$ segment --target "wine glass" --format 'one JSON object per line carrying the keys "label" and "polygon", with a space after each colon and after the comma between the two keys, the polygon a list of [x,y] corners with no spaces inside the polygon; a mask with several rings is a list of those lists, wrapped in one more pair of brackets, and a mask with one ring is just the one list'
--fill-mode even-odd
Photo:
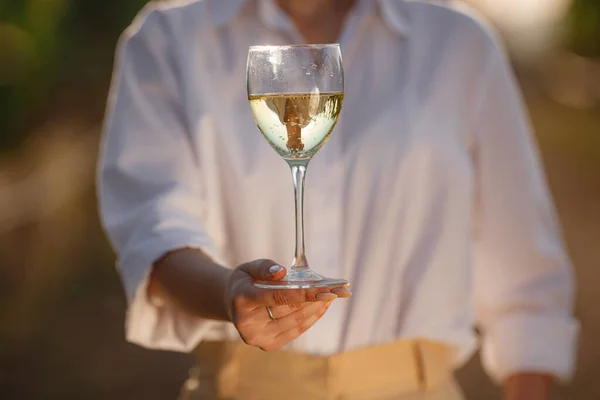
{"label": "wine glass", "polygon": [[296,240],[295,255],[290,269],[281,281],[263,281],[255,282],[255,286],[262,288],[288,289],[329,287],[347,284],[347,280],[326,278],[314,272],[309,268],[305,254],[304,239],[303,205],[305,173],[310,160],[328,139],[338,119],[343,101],[343,73],[341,52],[338,44],[318,45],[250,46],[247,65],[247,87],[249,104],[257,126],[271,146],[282,156],[291,169],[295,196],[295,210]]}

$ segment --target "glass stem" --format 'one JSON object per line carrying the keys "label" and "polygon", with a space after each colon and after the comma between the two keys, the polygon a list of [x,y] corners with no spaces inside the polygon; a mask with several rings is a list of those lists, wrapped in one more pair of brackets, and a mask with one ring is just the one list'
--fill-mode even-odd
{"label": "glass stem", "polygon": [[294,187],[295,199],[295,216],[296,240],[295,253],[291,269],[296,271],[309,269],[305,254],[304,235],[303,207],[304,203],[304,187],[305,175],[309,159],[300,161],[295,160],[293,161],[287,161],[291,169]]}

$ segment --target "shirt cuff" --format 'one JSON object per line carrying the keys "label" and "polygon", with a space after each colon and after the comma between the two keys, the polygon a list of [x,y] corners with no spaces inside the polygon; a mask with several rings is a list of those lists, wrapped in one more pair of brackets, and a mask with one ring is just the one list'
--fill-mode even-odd
{"label": "shirt cuff", "polygon": [[204,237],[194,237],[184,234],[170,236],[166,240],[164,236],[159,240],[147,242],[137,247],[136,251],[129,252],[118,262],[128,302],[128,307],[125,324],[126,339],[130,342],[147,348],[183,352],[190,352],[206,335],[210,331],[217,326],[222,326],[223,322],[209,320],[193,316],[167,304],[158,304],[150,299],[147,293],[151,269],[154,262],[167,252],[182,248],[198,248],[219,263],[219,259],[212,243]]}
{"label": "shirt cuff", "polygon": [[521,372],[528,372],[550,374],[556,377],[559,381],[566,382],[570,380],[573,374],[575,357],[579,327],[576,321],[566,316],[557,316],[537,314],[513,314],[497,320],[487,326],[484,335],[482,347],[482,363],[487,372],[496,383],[501,384],[508,376]]}

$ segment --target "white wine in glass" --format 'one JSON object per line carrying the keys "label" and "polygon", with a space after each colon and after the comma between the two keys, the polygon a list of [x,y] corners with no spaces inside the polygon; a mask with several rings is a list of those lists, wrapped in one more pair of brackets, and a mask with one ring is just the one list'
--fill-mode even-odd
{"label": "white wine in glass", "polygon": [[347,280],[326,278],[312,271],[309,267],[305,256],[303,212],[304,180],[307,166],[310,160],[328,139],[339,117],[343,101],[343,72],[340,48],[338,44],[320,45],[260,46],[250,46],[247,67],[247,76],[248,98],[251,110],[257,125],[265,138],[277,153],[282,156],[291,169],[294,184],[296,217],[296,247],[293,262],[285,277],[280,281],[259,281],[254,283],[258,288],[291,289],[340,286],[346,284]]}

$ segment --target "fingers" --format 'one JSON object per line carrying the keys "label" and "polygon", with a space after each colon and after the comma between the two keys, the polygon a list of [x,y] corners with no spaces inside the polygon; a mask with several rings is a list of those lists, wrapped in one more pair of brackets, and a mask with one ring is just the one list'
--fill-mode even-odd
{"label": "fingers", "polygon": [[351,296],[352,294],[351,292],[344,287],[339,287],[341,288],[335,288],[330,291],[337,296],[339,298],[346,298]]}
{"label": "fingers", "polygon": [[[330,287],[310,289],[258,289],[252,285],[252,280],[269,280],[274,281],[281,280],[286,274],[286,269],[272,260],[268,259],[260,259],[240,265],[234,273],[241,275],[238,281],[240,292],[238,298],[240,305],[248,305],[255,302],[254,306],[277,306],[319,301],[330,301],[338,297],[343,298],[350,297],[351,293],[347,290],[348,284],[341,285],[334,287]],[[243,279],[244,275],[251,279]]]}
{"label": "fingers", "polygon": [[338,296],[331,292],[331,288],[303,289],[259,289],[253,287],[246,292],[246,298],[257,306],[277,306],[304,303],[305,302],[330,301],[336,298]]}
{"label": "fingers", "polygon": [[286,274],[286,269],[274,261],[269,259],[261,259],[243,264],[239,266],[239,270],[248,274],[253,280],[266,280],[270,281],[282,279]]}
{"label": "fingers", "polygon": [[[324,293],[316,296],[319,300],[318,302],[306,302],[297,304],[293,304],[278,306],[273,306],[269,307],[274,318],[278,320],[291,314],[297,311],[307,308],[307,307],[315,310],[319,302],[331,302],[336,298],[333,294],[329,293]],[[253,312],[255,318],[267,315],[269,314],[265,311],[266,307],[262,306],[256,308]]]}
{"label": "fingers", "polygon": [[[278,320],[302,309],[311,308],[311,310],[315,310],[319,302],[330,302],[336,299],[336,295],[329,293],[320,293],[315,296],[318,301],[314,302],[308,302],[269,307],[274,318]],[[247,314],[249,318],[257,319],[261,319],[266,322],[270,322],[270,318],[266,310],[266,306],[260,306],[255,308]]]}
{"label": "fingers", "polygon": [[[300,309],[308,307],[315,304],[314,302],[305,302],[305,303],[285,305],[281,306],[275,306],[269,307],[275,319],[280,319]],[[256,309],[258,313],[264,307],[260,307]]]}
{"label": "fingers", "polygon": [[[294,319],[292,327],[276,336],[272,342],[272,348],[268,348],[265,350],[277,349],[294,340],[313,326],[325,313],[331,303],[315,303],[315,306],[319,306],[316,311],[309,315],[298,324],[297,321],[300,321],[301,317],[294,317],[293,314],[283,319],[291,318]],[[289,324],[289,321],[285,322]]]}
{"label": "fingers", "polygon": [[351,292],[347,289],[348,285],[343,285],[336,287],[331,287],[308,289],[260,289],[253,286],[251,282],[243,282],[243,289],[239,291],[240,295],[236,299],[236,303],[242,307],[262,307],[267,306],[272,307],[297,304],[320,301],[328,302],[338,298],[346,298],[351,296]]}
{"label": "fingers", "polygon": [[[242,320],[236,326],[241,337],[246,344],[257,347],[265,351],[279,349],[293,339],[286,339],[290,337],[295,338],[310,328],[317,320],[323,316],[331,303],[317,302],[305,303],[293,311],[273,321],[271,320],[265,307],[259,308],[244,316]],[[285,308],[289,310],[294,310],[287,306],[274,307],[277,313],[283,313]]]}
{"label": "fingers", "polygon": [[276,317],[276,321],[269,321],[269,328],[280,333],[285,332],[298,326],[303,326],[307,320],[309,320],[314,314],[322,316],[327,308],[327,303],[323,302],[314,302],[312,303],[308,303],[289,314],[280,317]]}

